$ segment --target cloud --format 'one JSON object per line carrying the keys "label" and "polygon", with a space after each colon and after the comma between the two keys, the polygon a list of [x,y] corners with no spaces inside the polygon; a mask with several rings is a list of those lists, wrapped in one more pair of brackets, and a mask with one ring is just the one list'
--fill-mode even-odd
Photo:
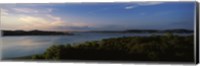
{"label": "cloud", "polygon": [[34,9],[28,8],[13,8],[14,11],[22,13],[38,13],[39,11]]}
{"label": "cloud", "polygon": [[14,7],[16,8],[7,8],[1,9],[1,16],[3,13],[2,20],[2,28],[8,30],[36,30],[34,29],[43,30],[58,30],[56,29],[60,27],[65,28],[67,28],[65,29],[61,29],[63,30],[67,30],[68,27],[70,29],[76,28],[80,28],[94,25],[92,24],[83,22],[83,21],[76,20],[74,21],[67,20],[67,18],[66,17],[64,21],[61,17],[57,16],[54,16],[54,15],[50,13],[55,9],[51,8],[46,8],[42,9],[34,8],[22,8],[16,7],[18,8]]}
{"label": "cloud", "polygon": [[155,5],[163,4],[165,2],[138,2],[140,3],[135,3],[141,6],[144,6]]}
{"label": "cloud", "polygon": [[133,9],[140,6],[146,6],[157,5],[165,3],[163,2],[139,2],[137,3],[136,3],[133,5],[126,6],[125,9]]}
{"label": "cloud", "polygon": [[8,15],[8,10],[1,8],[0,11],[1,9],[0,13],[1,11],[1,15],[4,15],[2,16],[7,15]]}
{"label": "cloud", "polygon": [[132,9],[138,7],[134,5],[129,6],[125,7],[125,9]]}
{"label": "cloud", "polygon": [[48,15],[45,16],[47,17],[42,17],[28,16],[24,16],[19,18],[18,21],[22,23],[23,24],[20,28],[27,30],[32,30],[36,29],[43,30],[51,30],[61,27],[66,28],[65,30],[67,30],[67,28],[75,27],[77,28],[81,27],[90,26],[92,25],[90,24],[79,22],[68,22],[63,20],[59,17],[48,14]]}
{"label": "cloud", "polygon": [[13,8],[11,9],[15,12],[22,13],[28,13],[32,14],[32,13],[36,14],[43,13],[49,13],[53,11],[53,8],[46,8],[42,9],[36,8]]}
{"label": "cloud", "polygon": [[49,14],[45,15],[50,19],[56,21],[61,21],[66,23],[63,25],[68,26],[74,26],[79,27],[88,26],[92,26],[92,24],[89,24],[81,22],[71,22],[62,20],[60,17],[54,16]]}
{"label": "cloud", "polygon": [[49,14],[47,14],[46,17],[47,17],[54,20],[61,20],[61,18],[59,17],[53,16]]}

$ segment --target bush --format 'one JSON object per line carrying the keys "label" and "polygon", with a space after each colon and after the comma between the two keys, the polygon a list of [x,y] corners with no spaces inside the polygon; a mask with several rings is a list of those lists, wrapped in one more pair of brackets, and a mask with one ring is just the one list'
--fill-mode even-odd
{"label": "bush", "polygon": [[181,36],[173,35],[169,33],[163,36],[157,36],[155,35],[147,37],[127,37],[113,38],[105,39],[98,41],[93,41],[82,43],[75,45],[69,45],[71,44],[63,45],[54,45],[47,49],[45,53],[40,56],[33,56],[32,59],[47,59],[62,60],[73,59],[96,60],[122,60],[141,61],[139,60],[146,61],[179,61],[190,62],[194,62],[193,55],[193,35],[191,36]]}

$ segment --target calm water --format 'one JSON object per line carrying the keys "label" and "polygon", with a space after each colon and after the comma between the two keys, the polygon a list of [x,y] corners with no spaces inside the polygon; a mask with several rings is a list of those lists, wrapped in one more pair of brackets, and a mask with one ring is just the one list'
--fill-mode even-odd
{"label": "calm water", "polygon": [[[66,36],[68,35],[62,36],[13,36],[3,37],[2,40],[3,44],[2,47],[3,45],[2,51],[3,49],[2,54],[2,58],[7,58],[18,57],[31,55],[35,54],[39,54],[43,53],[46,49],[54,44],[58,45],[59,44],[77,43],[88,41],[96,40],[100,40],[106,38],[116,37],[129,36],[148,36],[152,34],[138,34],[128,33],[124,34],[116,33],[75,33],[75,35],[71,36]],[[160,35],[162,34],[157,34]]]}

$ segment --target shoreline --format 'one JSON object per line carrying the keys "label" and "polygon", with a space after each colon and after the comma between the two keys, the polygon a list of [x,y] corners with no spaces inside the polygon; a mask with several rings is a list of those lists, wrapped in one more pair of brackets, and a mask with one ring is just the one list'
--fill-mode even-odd
{"label": "shoreline", "polygon": [[[73,47],[71,48],[80,46],[84,45],[82,46],[88,46],[86,45],[90,46],[90,44],[86,44],[89,43],[94,43],[92,42],[97,43],[98,43],[105,40],[111,41],[114,40],[112,41],[117,40],[119,40],[115,42],[121,41],[128,40],[128,38],[134,38],[132,39],[140,38],[142,40],[146,38],[147,38],[149,37],[119,37],[117,38],[112,38],[104,39],[96,41],[91,41],[85,42],[75,45],[70,45],[69,47]],[[34,56],[37,57],[37,56],[40,57],[40,55],[44,55],[42,54],[36,54],[34,55],[33,55],[21,57],[12,58],[2,59],[5,60],[33,60],[33,58]],[[152,39],[149,38],[150,39],[145,39],[150,41],[151,39],[151,42],[153,38],[156,39],[156,37],[159,38],[159,37],[162,38],[163,37],[164,40],[164,36],[150,36]],[[181,36],[171,35],[171,37],[175,36],[173,37],[176,38],[180,37],[181,39]],[[65,46],[67,47],[69,46],[63,45],[57,45],[54,47],[59,46],[57,47],[61,46]],[[48,49],[52,48],[52,46],[47,49],[46,50],[44,53],[47,51],[48,51]],[[170,38],[170,37],[169,33],[167,36],[166,34],[166,39],[167,37],[168,35],[169,37]],[[189,37],[189,36],[185,36],[183,37],[182,35],[183,39],[185,37]],[[90,48],[94,47],[91,45],[91,47],[87,47]],[[88,53],[90,51],[92,50],[88,50]],[[98,60],[102,60],[100,59],[95,59]],[[149,42],[145,42],[143,43],[147,43]],[[105,48],[105,49],[107,48],[103,47],[101,48]],[[74,51],[78,53],[80,52]],[[123,56],[122,59],[121,60],[123,60]],[[83,60],[85,59],[83,58],[82,58]],[[87,60],[86,57],[85,60]],[[143,44],[138,44],[141,45]],[[86,52],[87,52],[87,51],[83,51]],[[191,36],[193,35],[189,35]],[[171,39],[168,39],[170,40],[171,40]],[[144,49],[146,49],[145,47]],[[101,57],[100,55],[99,57]],[[76,58],[75,56],[74,58]],[[80,57],[79,59],[81,59]],[[44,58],[43,60],[45,60]],[[109,60],[108,58],[107,60]],[[117,59],[119,60],[121,59]],[[162,61],[161,59],[160,61]],[[112,42],[111,43],[112,45]],[[76,56],[76,53],[75,54]],[[134,62],[134,59],[133,60]],[[137,62],[137,59],[136,60]]]}

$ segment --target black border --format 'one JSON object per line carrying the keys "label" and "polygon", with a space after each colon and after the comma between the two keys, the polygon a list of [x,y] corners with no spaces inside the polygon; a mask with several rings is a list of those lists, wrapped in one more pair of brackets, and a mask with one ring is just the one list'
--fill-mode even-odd
{"label": "black border", "polygon": [[196,53],[196,57],[195,58],[197,59],[195,60],[197,65],[199,62],[199,2],[196,2],[196,39],[195,37],[196,41],[196,49],[195,47]]}

